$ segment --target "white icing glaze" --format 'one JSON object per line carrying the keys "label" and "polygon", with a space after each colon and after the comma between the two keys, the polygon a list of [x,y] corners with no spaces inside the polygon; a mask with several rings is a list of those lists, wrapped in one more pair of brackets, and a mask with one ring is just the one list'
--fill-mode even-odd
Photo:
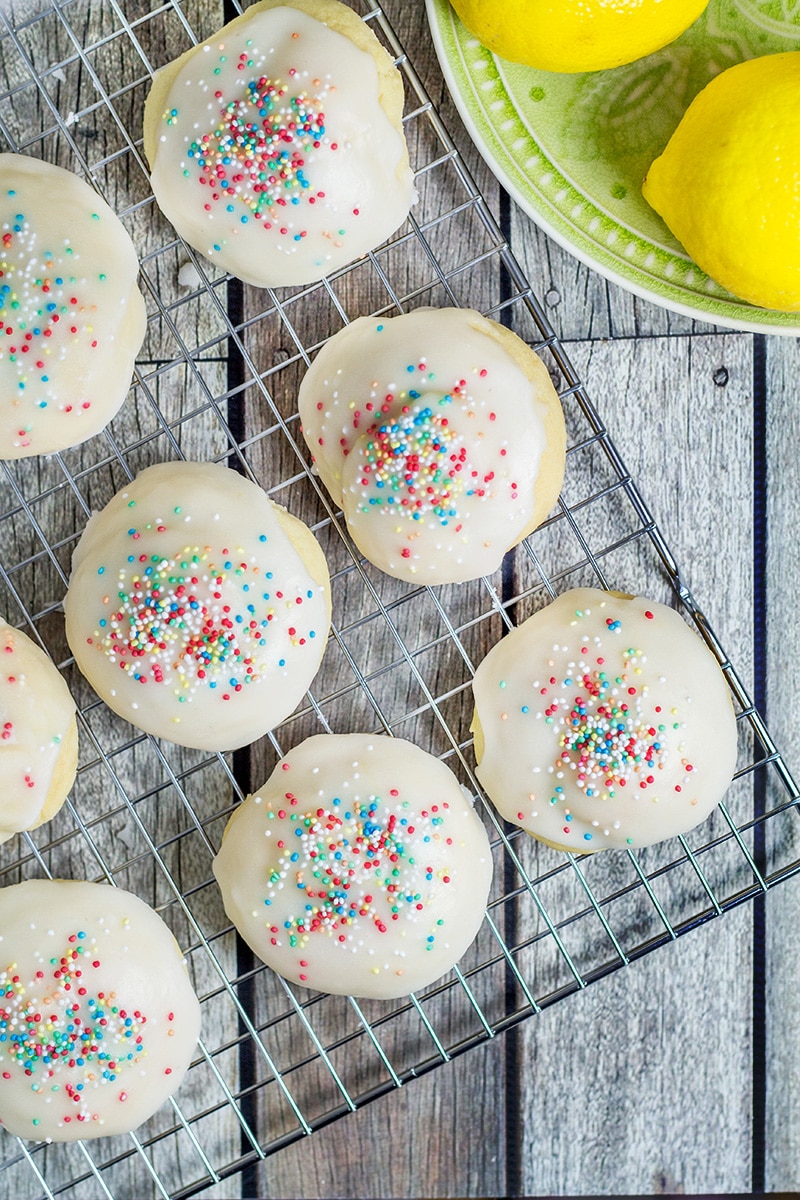
{"label": "white icing glaze", "polygon": [[52,453],[84,441],[101,430],[118,411],[130,387],[133,364],[145,332],[145,305],[136,285],[139,266],[131,240],[115,214],[89,186],[69,171],[20,155],[0,153],[0,458],[9,459]]}
{"label": "white icing glaze", "polygon": [[0,889],[0,1124],[11,1133],[28,1139],[68,1141],[128,1132],[150,1117],[179,1087],[191,1060],[200,1029],[200,1008],[175,939],[159,916],[141,900],[126,891],[103,884],[39,879]]}
{"label": "white icing glaze", "polygon": [[280,760],[268,782],[233,814],[213,866],[229,917],[257,955],[285,978],[323,991],[377,998],[401,997],[428,985],[453,966],[474,939],[484,914],[493,871],[489,840],[468,795],[445,765],[404,739],[359,734],[310,737]]}
{"label": "white icing glaze", "polygon": [[640,597],[623,597],[591,587],[566,592],[499,641],[479,665],[474,680],[477,775],[493,802],[505,818],[554,846],[577,852],[645,846],[692,829],[718,805],[735,771],[737,734],[730,693],[717,661],[696,633],[670,608]]}
{"label": "white icing glaze", "polygon": [[506,551],[531,530],[537,505],[543,504],[537,487],[551,423],[558,419],[560,463],[553,459],[542,516],[556,500],[563,472],[563,420],[559,402],[543,364],[519,341],[519,348],[540,369],[532,379],[499,336],[497,327],[473,310],[422,308],[394,318],[362,317],[340,331],[323,348],[302,380],[298,402],[304,436],[326,488],[343,511],[350,533],[363,554],[389,575],[416,583],[460,582],[494,572]]}
{"label": "white icing glaze", "polygon": [[76,768],[76,706],[64,679],[45,653],[27,636],[0,618],[0,771],[2,775],[2,793],[0,797],[0,843],[24,829],[34,829],[46,816],[46,809],[57,809],[72,785]]}
{"label": "white icing glaze", "polygon": [[43,650],[24,634],[0,618],[0,769],[3,785],[0,801],[0,844],[20,831],[34,829],[43,818],[45,808],[58,808],[74,780],[76,736],[74,701],[64,679]]}
{"label": "white icing glaze", "polygon": [[307,13],[283,6],[261,10],[257,6],[187,56],[170,87],[160,113],[148,113],[145,120],[159,121],[151,183],[159,206],[183,237],[210,260],[257,287],[311,283],[374,248],[398,228],[406,217],[415,193],[404,138],[380,106],[378,71],[372,55]]}
{"label": "white icing glaze", "polygon": [[309,686],[322,658],[330,625],[329,579],[323,556],[309,529],[272,502],[261,488],[226,467],[212,463],[171,462],[149,467],[91,518],[75,550],[70,585],[64,601],[67,638],[80,668],[109,706],[141,729],[183,745],[225,751],[252,742],[288,716]]}

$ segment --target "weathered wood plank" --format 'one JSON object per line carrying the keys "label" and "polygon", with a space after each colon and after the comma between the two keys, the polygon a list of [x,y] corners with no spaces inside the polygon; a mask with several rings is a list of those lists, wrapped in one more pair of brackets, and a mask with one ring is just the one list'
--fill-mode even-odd
{"label": "weathered wood plank", "polygon": [[[797,751],[800,722],[800,698],[791,680],[791,666],[800,650],[800,627],[796,618],[800,565],[797,554],[797,440],[800,435],[800,410],[797,383],[800,366],[800,343],[795,339],[768,338],[766,349],[767,410],[766,425],[768,543],[767,548],[767,714],[770,726],[796,777],[800,769],[800,756]],[[795,934],[800,914],[800,892],[795,879],[769,894],[765,903],[766,951],[767,1090],[766,1095],[766,1190],[790,1192],[800,1190],[800,1051],[800,1015],[796,1001],[800,965]],[[796,817],[767,830],[768,845],[787,863],[800,856],[800,836]]]}
{"label": "weathered wood plank", "polygon": [[[526,1023],[519,1031],[524,1194],[623,1194],[670,1190],[697,1192],[749,1188],[750,1085],[750,912],[744,909],[620,972]],[[733,334],[704,339],[658,338],[573,345],[574,358],[625,459],[726,646],[746,673],[751,665],[750,597],[752,586],[749,503],[751,473],[750,338]],[[633,548],[614,559],[610,584],[645,588],[646,564]],[[672,920],[680,912],[688,876],[681,874],[677,882],[658,881],[659,899]],[[697,1111],[723,1111],[713,1145],[697,1136]],[[602,888],[605,854],[585,867],[591,885]],[[580,934],[572,931],[569,947],[573,957],[582,953]],[[729,377],[723,390],[714,381],[714,372],[724,365]],[[540,870],[554,854],[546,849],[537,855]],[[737,792],[737,805],[751,803]],[[706,839],[699,830],[694,845]]]}

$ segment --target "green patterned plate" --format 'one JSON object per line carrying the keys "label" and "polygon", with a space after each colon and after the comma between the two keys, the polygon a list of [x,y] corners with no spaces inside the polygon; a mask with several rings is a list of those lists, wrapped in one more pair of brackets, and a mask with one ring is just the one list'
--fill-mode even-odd
{"label": "green patterned plate", "polygon": [[520,205],[554,239],[601,274],[640,296],[673,310],[726,327],[799,336],[800,313],[779,313],[758,308],[735,298],[708,278],[688,257],[641,195],[640,183],[651,161],[661,152],[690,101],[715,74],[741,60],[788,49],[800,50],[800,0],[712,0],[702,17],[672,45],[633,64],[607,71],[563,76],[512,64],[494,56],[467,31],[446,0],[426,0],[428,17],[441,67],[466,127],[494,173]]}

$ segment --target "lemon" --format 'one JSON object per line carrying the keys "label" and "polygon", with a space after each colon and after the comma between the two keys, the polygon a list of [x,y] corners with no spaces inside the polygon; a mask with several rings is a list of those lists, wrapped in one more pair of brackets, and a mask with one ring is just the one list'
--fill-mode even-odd
{"label": "lemon", "polygon": [[727,69],[710,82],[690,105],[663,153],[650,167],[641,191],[691,257],[711,278],[740,298],[769,309],[800,311],[800,51],[758,57]]}
{"label": "lemon", "polygon": [[453,7],[470,32],[492,51],[505,59],[549,71],[572,73],[611,68],[634,61],[663,47],[683,33],[706,8],[709,0],[538,0],[452,0]]}

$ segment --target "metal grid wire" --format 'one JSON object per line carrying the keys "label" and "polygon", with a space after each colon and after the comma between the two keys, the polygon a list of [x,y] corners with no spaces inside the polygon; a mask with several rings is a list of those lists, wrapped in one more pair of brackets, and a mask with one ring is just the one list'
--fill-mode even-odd
{"label": "metal grid wire", "polygon": [[[0,1191],[10,1194],[187,1197],[223,1181],[280,1148],[450,1059],[795,873],[800,863],[781,857],[783,823],[796,819],[797,788],[747,692],[681,578],[677,565],[574,370],[379,7],[359,9],[398,63],[407,85],[406,126],[420,198],[407,225],[385,247],[312,288],[257,293],[218,273],[179,242],[154,205],[141,148],[141,109],[154,70],[220,25],[222,16],[197,0],[173,0],[149,11],[146,0],[20,0],[0,17],[0,136],[5,148],[60,162],[87,178],[117,210],[139,249],[150,322],[130,398],[103,435],[53,458],[5,464],[0,479],[0,610],[42,644],[63,671],[79,704],[81,759],[73,794],[53,822],[2,847],[0,885],[40,874],[95,879],[130,888],[156,907],[182,945],[203,1007],[203,1041],[176,1098],[134,1135],[60,1147],[0,1138]],[[61,609],[72,551],[88,515],[146,464],[182,456],[216,459],[247,473],[312,526],[330,562],[334,607],[333,632],[320,673],[298,711],[259,745],[231,755],[206,755],[144,737],[108,711],[78,674],[65,642]],[[415,588],[388,579],[360,559],[310,469],[294,407],[297,383],[322,342],[346,322],[366,312],[391,315],[425,303],[472,305],[512,327],[540,351],[560,387],[569,433],[567,476],[559,508],[494,577],[455,587]],[[395,1003],[316,995],[284,983],[246,952],[225,918],[210,866],[226,820],[244,793],[263,782],[280,754],[313,732],[353,728],[409,737],[447,762],[472,792],[491,835],[496,871],[488,914],[476,942],[457,969],[422,994]],[[476,662],[501,633],[567,587],[592,583],[635,590],[675,603],[693,620],[724,668],[734,696],[740,730],[739,771],[723,807],[694,834],[642,851],[585,857],[553,853],[497,819],[475,779],[469,724],[471,678]]]}

